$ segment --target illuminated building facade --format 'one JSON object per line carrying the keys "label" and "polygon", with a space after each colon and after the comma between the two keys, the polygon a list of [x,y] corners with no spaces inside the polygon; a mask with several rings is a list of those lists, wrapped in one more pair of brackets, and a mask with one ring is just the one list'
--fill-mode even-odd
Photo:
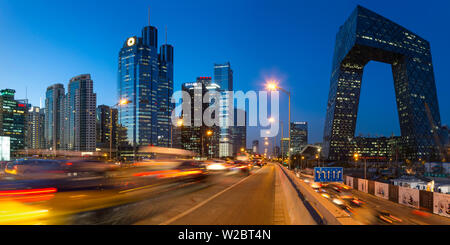
{"label": "illuminated building facade", "polygon": [[214,64],[214,84],[218,86],[217,90],[221,92],[220,111],[219,116],[220,128],[219,151],[219,157],[229,157],[233,156],[233,147],[232,130],[230,126],[233,122],[230,114],[234,112],[233,98],[230,97],[233,96],[225,92],[229,91],[233,91],[233,71],[229,62],[222,64]]}
{"label": "illuminated building facade", "polygon": [[15,90],[11,89],[4,89],[0,91],[0,136],[8,136],[10,139],[10,146],[11,152],[24,149],[26,144],[26,136],[25,138],[27,127],[26,123],[27,111],[27,105],[18,101],[14,99]]}
{"label": "illuminated building facade", "polygon": [[62,122],[64,122],[64,118],[62,114],[65,91],[63,84],[55,84],[48,87],[46,91],[45,108],[44,137],[45,135],[45,148],[55,150],[60,149],[61,145]]}
{"label": "illuminated building facade", "polygon": [[96,95],[93,91],[93,81],[89,74],[84,74],[72,78],[69,83],[67,93],[64,98],[63,115],[61,147],[63,150],[77,151],[94,152],[96,148]]}
{"label": "illuminated building facade", "polygon": [[27,128],[26,145],[28,149],[45,149],[44,128],[45,117],[44,110],[38,107],[31,107],[28,112],[27,119]]}
{"label": "illuminated building facade", "polygon": [[117,146],[118,134],[117,135],[118,129],[118,108],[112,108],[108,106],[104,105],[99,105],[96,110],[96,148],[111,148],[115,151]]}
{"label": "illuminated building facade", "polygon": [[119,144],[135,149],[139,146],[157,145],[166,147],[170,146],[171,140],[171,114],[173,106],[169,99],[173,93],[173,65],[174,53],[173,48],[170,44],[165,44],[160,47],[160,53],[158,53],[158,31],[156,27],[151,26],[147,26],[143,28],[141,37],[134,36],[127,39],[124,44],[119,53],[118,71],[118,100],[126,99],[129,103],[125,105],[121,105],[119,111],[119,123],[125,130],[125,140]]}
{"label": "illuminated building facade", "polygon": [[392,68],[402,140],[402,158],[413,160],[423,159],[432,160],[437,158],[438,154],[437,145],[433,137],[441,124],[430,47],[429,42],[403,27],[365,8],[358,6],[337,33],[331,78],[324,133],[324,139],[323,156],[330,160],[349,160],[352,156],[352,141],[355,131],[362,77],[365,64],[372,60],[391,64]]}
{"label": "illuminated building facade", "polygon": [[303,147],[307,146],[308,142],[308,123],[306,122],[291,122],[290,131],[291,129],[290,137],[291,135],[291,142],[292,154],[296,154],[300,152],[303,148]]}

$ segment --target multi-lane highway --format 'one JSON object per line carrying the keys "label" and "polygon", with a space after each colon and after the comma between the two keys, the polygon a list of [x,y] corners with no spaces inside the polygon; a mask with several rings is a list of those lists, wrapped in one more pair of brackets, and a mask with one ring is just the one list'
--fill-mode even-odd
{"label": "multi-lane highway", "polygon": [[24,220],[2,219],[3,223],[15,222],[29,224],[127,224],[146,225],[165,224],[169,225],[178,224],[203,224],[256,225],[289,224],[283,192],[279,184],[280,180],[277,174],[278,168],[272,164],[262,167],[253,167],[249,175],[244,172],[229,171],[217,173],[212,173],[205,179],[189,181],[174,181],[121,188],[65,191],[52,193],[45,193],[34,198],[42,198],[30,202],[14,199],[14,202],[3,199],[0,204],[7,208],[15,207],[9,217],[15,217],[24,213],[29,214],[37,214]]}
{"label": "multi-lane highway", "polygon": [[[242,171],[247,165],[222,171],[211,171],[199,175],[200,168],[190,166],[186,169],[170,170],[150,170],[146,167],[131,168],[118,171],[114,177],[100,178],[100,183],[95,176],[88,183],[96,188],[86,188],[85,178],[70,179],[71,181],[14,180],[2,180],[0,194],[0,224],[124,224],[147,225],[281,225],[296,224],[315,225],[317,220],[311,217],[312,210],[305,207],[310,200],[300,201],[285,174],[277,164],[270,163],[263,167],[252,166],[250,172]],[[334,204],[341,202],[340,208],[348,207],[347,212],[357,223],[365,225],[382,225],[386,224],[401,225],[450,225],[450,219],[429,213],[419,211],[353,189],[347,190],[343,184],[333,183],[342,191],[363,202],[362,206],[354,205],[347,200],[339,199],[342,195],[331,185],[319,187],[305,186],[315,190]],[[313,184],[312,176],[304,175],[292,175],[293,181],[302,181],[309,184]],[[53,185],[63,189],[35,187],[41,183]],[[392,216],[384,219],[379,215]],[[78,189],[73,186],[84,188]]]}

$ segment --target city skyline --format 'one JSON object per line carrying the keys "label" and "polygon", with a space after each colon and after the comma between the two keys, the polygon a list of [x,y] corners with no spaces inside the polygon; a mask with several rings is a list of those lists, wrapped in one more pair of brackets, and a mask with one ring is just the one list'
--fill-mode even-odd
{"label": "city skyline", "polygon": [[[333,45],[337,28],[351,12],[357,4],[350,1],[340,5],[338,13],[326,16],[337,22],[325,23],[319,19],[331,13],[322,13],[314,18],[319,21],[320,33],[313,31],[293,53],[306,52],[301,46],[307,46],[326,36],[330,40],[310,46],[314,51],[318,49],[317,45],[324,45],[316,56],[306,53],[305,59],[291,56],[280,56],[275,51],[267,54],[258,53],[261,44],[251,38],[262,34],[256,31],[247,35],[232,29],[227,29],[231,35],[239,33],[238,38],[229,38],[224,42],[217,42],[212,45],[205,45],[205,40],[196,32],[207,31],[218,34],[203,25],[193,31],[189,38],[185,36],[187,31],[181,31],[182,22],[181,17],[170,19],[178,14],[181,9],[176,9],[172,14],[165,11],[171,7],[151,2],[150,24],[159,28],[161,34],[164,30],[164,26],[168,24],[168,41],[178,48],[175,60],[174,89],[180,91],[182,82],[192,80],[199,74],[213,75],[211,64],[230,61],[235,72],[235,90],[263,90],[264,76],[274,75],[282,80],[282,86],[298,93],[293,102],[293,121],[307,121],[310,125],[310,143],[321,142],[324,123]],[[2,88],[11,88],[17,91],[16,98],[21,99],[28,97],[34,106],[40,106],[40,98],[44,101],[46,87],[56,83],[65,83],[66,79],[77,74],[91,73],[94,84],[94,92],[98,94],[97,105],[103,104],[110,105],[117,103],[108,93],[115,94],[116,85],[118,46],[123,44],[124,39],[132,36],[147,24],[148,12],[141,9],[148,6],[147,2],[136,2],[135,8],[142,8],[138,11],[128,10],[134,18],[119,26],[118,30],[109,26],[97,33],[96,24],[88,28],[86,23],[78,23],[80,27],[76,27],[69,21],[68,32],[73,27],[74,34],[84,27],[83,32],[88,34],[86,40],[74,38],[70,43],[65,40],[75,37],[58,28],[58,24],[52,21],[66,8],[66,4],[54,4],[53,14],[46,18],[40,17],[44,23],[51,22],[47,32],[35,33],[30,29],[35,25],[30,23],[32,16],[24,17],[34,6],[21,6],[21,3],[0,3],[2,13],[1,22],[10,27],[13,21],[17,30],[3,28],[2,35],[17,37],[5,53],[9,63],[4,65],[6,71],[27,68],[28,74],[11,74],[5,72],[4,80],[0,84]],[[375,83],[379,81],[384,85],[391,86],[393,80],[388,67],[383,64],[370,62],[365,72],[366,76],[361,94],[360,111],[355,134],[364,133],[390,135],[390,131],[399,136],[398,117],[395,113],[395,96],[387,91],[385,99],[391,103],[381,101],[380,107],[371,101],[375,96],[370,94],[378,89]],[[449,86],[445,77],[446,57],[449,52],[442,43],[448,33],[436,33],[429,29],[439,28],[442,23],[437,20],[439,14],[431,15],[426,11],[420,11],[419,7],[407,6],[411,11],[425,15],[426,21],[416,21],[411,16],[394,13],[368,2],[358,1],[358,3],[401,24],[430,41],[433,58],[442,124],[448,124],[450,114],[449,99],[444,96]],[[282,10],[278,7],[274,9],[274,15],[263,22],[262,13],[257,14],[258,7],[247,1],[241,5],[255,7],[255,11],[250,14],[256,22],[250,21],[243,28],[262,28],[261,24],[268,24],[267,29],[289,20],[282,17],[278,23],[273,23],[277,17],[282,16]],[[10,55],[24,44],[25,36],[33,36],[38,39],[26,38],[35,42],[29,48],[39,48],[30,53],[30,61],[17,61],[26,57],[20,51],[16,58]],[[266,37],[270,40],[285,35],[284,40],[291,34],[292,41],[298,40],[305,32],[301,30],[293,30],[286,27],[273,29],[276,37]],[[113,5],[100,14],[105,17],[118,13],[117,6]],[[257,128],[249,128],[247,147],[256,137]],[[202,1],[193,3],[191,7],[213,8],[217,3],[206,4]],[[66,55],[67,62],[54,68],[50,64]],[[30,63],[42,52],[46,52],[42,64]],[[380,115],[370,115],[371,109],[389,120],[385,123],[375,120]],[[114,37],[105,48],[98,47],[105,37]],[[285,106],[281,106],[281,120],[287,117]],[[233,27],[243,17],[238,15],[228,28]],[[308,73],[308,69],[319,72],[315,78]],[[220,13],[222,17],[230,16],[223,7]],[[214,40],[221,38],[223,34],[207,36]],[[312,14],[317,13],[319,7],[312,4]],[[201,58],[190,56],[190,52],[200,53]],[[301,26],[300,28],[317,28],[317,24],[310,23],[310,27]],[[185,49],[194,42],[198,43],[190,50]],[[245,48],[241,46],[251,41],[253,45]],[[281,96],[281,105],[287,104],[287,100]],[[19,7],[24,9],[22,13],[13,11]],[[256,61],[261,57],[269,57],[264,61]],[[79,8],[90,6],[82,2]],[[226,50],[211,52],[208,51],[224,48]],[[235,53],[244,49],[244,55]],[[201,21],[193,17],[190,22]],[[266,11],[269,3],[263,2]],[[31,77],[40,81],[30,82]],[[298,72],[298,66],[306,68]],[[314,78],[314,82],[300,82],[310,80]],[[270,59],[279,60],[284,57],[279,63]],[[191,66],[188,60],[194,59]],[[112,45],[113,51],[107,51]],[[295,5],[299,9],[303,8],[299,5]],[[250,57],[244,59],[245,54]]]}

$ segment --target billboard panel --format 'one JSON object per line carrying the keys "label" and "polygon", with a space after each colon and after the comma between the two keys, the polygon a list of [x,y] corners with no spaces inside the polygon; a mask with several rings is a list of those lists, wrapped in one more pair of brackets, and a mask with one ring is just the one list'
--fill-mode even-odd
{"label": "billboard panel", "polygon": [[353,177],[348,176],[347,175],[345,184],[353,188],[354,188],[353,183]]}
{"label": "billboard panel", "polygon": [[389,199],[389,184],[385,183],[377,182],[375,182],[375,195],[377,196],[385,199]]}
{"label": "billboard panel", "polygon": [[411,207],[415,208],[419,208],[419,190],[417,189],[415,189],[404,187],[399,186],[399,197],[398,202],[401,204]]}
{"label": "billboard panel", "polygon": [[366,193],[368,193],[368,180],[364,179],[358,179],[358,190],[362,191]]}
{"label": "billboard panel", "polygon": [[433,208],[433,213],[450,218],[450,195],[441,193],[438,193],[434,192],[433,195],[433,203],[434,201]]}
{"label": "billboard panel", "polygon": [[6,136],[0,136],[0,161],[10,161],[10,137]]}

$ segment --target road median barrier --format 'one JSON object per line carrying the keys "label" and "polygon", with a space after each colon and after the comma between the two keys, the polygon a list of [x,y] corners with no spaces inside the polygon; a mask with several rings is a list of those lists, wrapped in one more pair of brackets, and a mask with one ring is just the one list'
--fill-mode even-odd
{"label": "road median barrier", "polygon": [[[317,224],[336,225],[361,225],[353,219],[345,212],[328,201],[327,199],[316,192],[307,184],[296,177],[294,173],[284,167],[277,165],[283,172],[286,179],[285,184],[289,182],[291,184],[290,188],[285,186],[286,194],[292,196],[286,200],[289,212],[292,212],[292,216],[298,215],[298,211],[292,206],[296,200],[291,197],[296,195],[303,203],[313,217]],[[291,220],[295,221],[295,216]]]}

